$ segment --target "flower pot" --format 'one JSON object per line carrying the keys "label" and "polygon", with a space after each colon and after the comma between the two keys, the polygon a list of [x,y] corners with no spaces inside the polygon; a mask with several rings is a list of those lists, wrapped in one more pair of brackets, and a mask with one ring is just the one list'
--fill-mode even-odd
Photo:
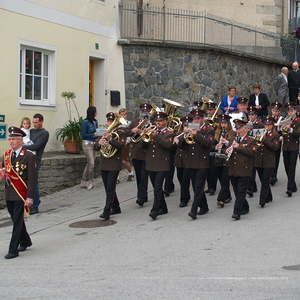
{"label": "flower pot", "polygon": [[66,153],[69,153],[76,154],[80,153],[80,146],[78,141],[74,140],[66,140],[64,143],[64,148]]}

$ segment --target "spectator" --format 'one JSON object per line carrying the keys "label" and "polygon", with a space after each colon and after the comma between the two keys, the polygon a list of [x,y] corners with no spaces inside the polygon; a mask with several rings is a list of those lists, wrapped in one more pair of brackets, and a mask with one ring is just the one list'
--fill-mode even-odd
{"label": "spectator", "polygon": [[265,93],[261,93],[261,87],[260,85],[257,85],[253,86],[253,94],[250,95],[248,106],[251,106],[256,108],[258,117],[262,117],[268,115],[268,108],[270,104],[270,103],[266,94]]}
{"label": "spectator", "polygon": [[289,95],[289,99],[291,103],[295,103],[296,104],[298,100],[298,97],[300,85],[300,75],[299,66],[298,62],[294,62],[292,65],[292,72],[291,70],[288,74],[288,81]]}
{"label": "spectator", "polygon": [[30,209],[30,213],[31,215],[35,214],[39,212],[40,198],[40,193],[38,181],[38,176],[39,170],[41,166],[42,156],[47,143],[49,138],[49,132],[43,128],[44,116],[38,113],[33,116],[33,121],[32,121],[34,128],[30,129],[30,138],[33,144],[29,145],[24,145],[24,148],[36,152],[37,174],[37,182],[34,194],[33,203]]}
{"label": "spectator", "polygon": [[275,84],[275,92],[277,97],[277,101],[281,103],[284,106],[288,101],[289,90],[288,87],[288,75],[289,71],[287,67],[283,67],[281,70],[281,74],[278,75]]}
{"label": "spectator", "polygon": [[87,110],[87,115],[83,122],[81,126],[81,131],[82,145],[83,151],[87,159],[87,163],[84,170],[82,177],[81,184],[80,186],[89,190],[93,189],[94,185],[93,180],[94,182],[94,167],[95,163],[96,153],[94,145],[97,138],[96,131],[98,127],[98,123],[96,119],[96,113],[97,115],[96,107],[90,105]]}
{"label": "spectator", "polygon": [[29,145],[33,144],[31,140],[30,139],[30,132],[31,122],[29,118],[28,117],[24,117],[21,122],[21,124],[20,128],[26,135],[27,136],[23,137],[23,142],[25,145]]}
{"label": "spectator", "polygon": [[238,98],[236,95],[236,88],[234,87],[229,87],[228,90],[228,95],[223,97],[221,101],[220,109],[222,112],[223,113],[228,114],[233,113],[236,111],[237,111]]}

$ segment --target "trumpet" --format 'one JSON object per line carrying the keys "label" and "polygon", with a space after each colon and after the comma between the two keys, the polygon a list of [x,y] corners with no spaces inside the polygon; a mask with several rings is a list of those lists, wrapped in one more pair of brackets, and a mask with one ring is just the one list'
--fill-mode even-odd
{"label": "trumpet", "polygon": [[289,132],[289,128],[286,127],[290,125],[291,125],[293,121],[291,116],[288,116],[283,119],[281,119],[274,125],[278,127],[278,131],[281,131],[282,136],[283,135],[287,135]]}
{"label": "trumpet", "polygon": [[190,145],[195,144],[195,140],[194,135],[190,132],[186,133],[184,135],[185,142]]}
{"label": "trumpet", "polygon": [[[142,120],[141,120],[137,126],[138,129],[143,130],[148,127],[150,123],[148,119],[146,118]],[[132,141],[130,142],[136,143],[140,142],[142,138],[142,135],[139,133],[137,133],[133,135],[130,140]]]}
{"label": "trumpet", "polygon": [[141,134],[141,140],[146,143],[149,143],[150,142],[152,138],[151,137],[152,133],[157,130],[157,126],[155,125],[150,125],[149,127],[145,128],[145,129]]}
{"label": "trumpet", "polygon": [[219,110],[221,104],[221,100],[215,110],[214,114],[213,115],[211,118],[207,118],[205,121],[207,124],[213,127],[217,127],[216,126],[215,118]]}

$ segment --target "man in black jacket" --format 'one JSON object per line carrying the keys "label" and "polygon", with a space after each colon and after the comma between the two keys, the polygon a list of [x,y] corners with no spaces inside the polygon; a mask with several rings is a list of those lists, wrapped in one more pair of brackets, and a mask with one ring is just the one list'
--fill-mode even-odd
{"label": "man in black jacket", "polygon": [[291,70],[288,74],[288,80],[289,96],[290,102],[297,104],[298,100],[298,96],[300,85],[300,73],[299,66],[298,62],[294,62],[292,65],[292,72]]}
{"label": "man in black jacket", "polygon": [[269,100],[266,94],[262,93],[261,94],[261,89],[260,85],[257,85],[253,86],[253,91],[254,93],[250,95],[248,106],[254,106],[257,111],[259,117],[267,116],[268,114],[268,108],[270,104]]}
{"label": "man in black jacket", "polygon": [[[37,171],[37,175],[38,177],[38,172],[41,166],[41,162],[43,153],[49,138],[49,132],[43,128],[43,123],[44,119],[42,115],[40,114],[36,114],[33,116],[33,120],[32,122],[34,126],[34,128],[30,130],[30,138],[33,143],[32,145],[24,145],[23,147],[36,153]],[[37,183],[35,190],[32,207],[30,209],[30,215],[35,214],[39,212],[38,208],[40,203],[40,199],[39,184]]]}

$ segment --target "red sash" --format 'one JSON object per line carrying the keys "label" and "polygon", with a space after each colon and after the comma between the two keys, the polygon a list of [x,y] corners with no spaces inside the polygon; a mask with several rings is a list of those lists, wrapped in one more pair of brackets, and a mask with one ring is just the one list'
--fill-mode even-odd
{"label": "red sash", "polygon": [[[4,153],[4,160],[5,172],[6,178],[12,186],[16,192],[23,201],[25,203],[27,196],[27,185],[20,176],[17,171],[13,168],[11,160],[12,153],[12,149],[9,150]],[[25,205],[24,205],[24,214],[25,216],[29,216],[29,207]],[[24,151],[23,149],[20,151]]]}

